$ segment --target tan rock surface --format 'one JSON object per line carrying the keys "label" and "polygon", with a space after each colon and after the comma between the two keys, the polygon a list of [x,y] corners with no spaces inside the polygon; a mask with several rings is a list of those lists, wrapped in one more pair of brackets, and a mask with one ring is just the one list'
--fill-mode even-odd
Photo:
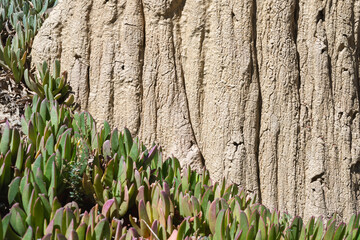
{"label": "tan rock surface", "polygon": [[63,69],[68,71],[71,83],[82,108],[88,110],[99,122],[106,120],[118,128],[128,127],[134,135],[138,135],[148,145],[154,142],[160,143],[168,154],[175,154],[183,164],[189,164],[198,169],[205,165],[215,180],[225,177],[252,192],[259,194],[261,201],[269,207],[306,217],[323,215],[327,217],[336,212],[346,220],[350,214],[360,210],[360,121],[359,117],[360,1],[300,0],[281,1],[271,0],[63,0],[51,13],[35,40],[32,52],[34,62],[60,58]]}

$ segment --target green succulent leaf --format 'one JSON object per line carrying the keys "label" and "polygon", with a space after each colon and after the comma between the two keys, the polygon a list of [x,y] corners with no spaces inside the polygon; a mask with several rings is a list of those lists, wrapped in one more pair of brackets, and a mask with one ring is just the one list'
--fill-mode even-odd
{"label": "green succulent leaf", "polygon": [[23,236],[25,233],[27,229],[27,225],[25,221],[26,217],[26,213],[21,209],[18,203],[15,203],[10,210],[10,224],[14,230],[18,235]]}
{"label": "green succulent leaf", "polygon": [[225,227],[226,229],[225,222],[225,218],[224,220],[225,214],[225,210],[221,210],[218,214],[216,219],[216,223],[214,237],[215,239],[219,239],[220,240],[225,239]]}
{"label": "green succulent leaf", "polygon": [[8,122],[7,120],[4,128],[3,131],[1,138],[0,147],[0,153],[5,155],[9,149],[10,147],[10,143],[11,139],[12,131]]}
{"label": "green succulent leaf", "polygon": [[94,230],[94,234],[95,239],[104,239],[111,240],[111,236],[110,227],[108,221],[104,218],[97,224]]}
{"label": "green succulent leaf", "polygon": [[12,204],[17,196],[18,196],[20,192],[19,189],[21,178],[22,177],[17,177],[13,179],[9,186],[8,196],[8,200],[9,204]]}

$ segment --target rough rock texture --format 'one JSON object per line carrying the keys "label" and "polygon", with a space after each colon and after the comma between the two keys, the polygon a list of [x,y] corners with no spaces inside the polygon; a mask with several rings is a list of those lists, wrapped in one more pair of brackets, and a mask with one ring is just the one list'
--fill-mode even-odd
{"label": "rough rock texture", "polygon": [[32,51],[35,62],[60,58],[63,69],[68,71],[71,83],[82,108],[92,113],[98,121],[108,120],[112,125],[121,128],[126,126],[148,144],[155,142],[160,143],[168,154],[172,153],[184,163],[199,169],[205,165],[215,180],[224,177],[259,195],[262,202],[271,208],[275,208],[308,218],[312,215],[330,217],[335,211],[346,220],[350,214],[360,210],[360,121],[359,117],[360,25],[360,0],[290,0],[286,1],[270,0],[63,0],[51,13],[35,40]]}

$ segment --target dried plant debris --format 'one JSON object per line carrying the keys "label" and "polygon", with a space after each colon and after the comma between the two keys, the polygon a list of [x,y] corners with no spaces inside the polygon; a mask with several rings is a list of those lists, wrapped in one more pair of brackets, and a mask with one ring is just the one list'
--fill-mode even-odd
{"label": "dried plant debris", "polygon": [[21,124],[20,120],[22,115],[24,114],[24,110],[26,103],[30,104],[31,100],[30,95],[27,89],[21,84],[14,83],[15,81],[8,77],[6,73],[2,69],[0,76],[0,127],[7,121],[9,121],[10,125],[15,128],[20,128]]}

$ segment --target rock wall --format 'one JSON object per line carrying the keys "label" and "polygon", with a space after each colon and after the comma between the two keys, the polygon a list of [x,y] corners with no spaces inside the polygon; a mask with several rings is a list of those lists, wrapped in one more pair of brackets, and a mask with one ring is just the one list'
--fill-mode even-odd
{"label": "rock wall", "polygon": [[360,0],[291,0],[285,1],[271,0],[63,0],[52,12],[35,39],[32,52],[33,62],[60,58],[63,69],[68,71],[69,78],[81,107],[93,114],[98,121],[108,120],[112,125],[122,129],[126,125],[134,135],[138,135],[148,145],[154,142],[160,143],[168,154],[172,153],[184,163],[199,169],[206,166],[214,179],[226,178],[259,195],[262,202],[271,208],[275,208],[308,218],[313,215],[329,217],[336,212],[345,220],[353,213],[360,210],[360,127],[359,123]]}

